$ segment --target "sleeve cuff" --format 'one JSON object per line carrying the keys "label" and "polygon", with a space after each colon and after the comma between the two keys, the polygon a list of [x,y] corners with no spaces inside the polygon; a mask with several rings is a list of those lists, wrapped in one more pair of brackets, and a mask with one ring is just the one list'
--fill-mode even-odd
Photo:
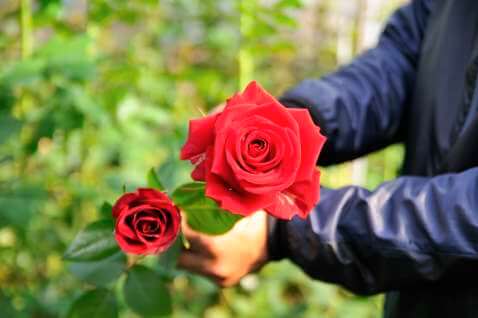
{"label": "sleeve cuff", "polygon": [[268,261],[277,261],[285,258],[285,254],[282,247],[281,240],[280,229],[282,221],[281,221],[274,217],[267,215],[267,239]]}

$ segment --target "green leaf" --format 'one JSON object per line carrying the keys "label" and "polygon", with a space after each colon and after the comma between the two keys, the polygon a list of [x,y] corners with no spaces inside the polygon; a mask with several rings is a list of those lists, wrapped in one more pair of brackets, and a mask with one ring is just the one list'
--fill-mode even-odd
{"label": "green leaf", "polygon": [[49,74],[59,74],[60,76],[75,80],[86,80],[92,78],[96,73],[96,67],[92,57],[88,50],[92,40],[86,36],[78,36],[67,40],[57,36],[58,37],[53,37],[38,50],[37,55],[48,61],[47,65],[45,66]]}
{"label": "green leaf", "polygon": [[74,240],[70,245],[64,255],[65,260],[78,261],[86,261],[99,260],[109,256],[120,250],[115,240],[113,232],[113,225],[112,220],[101,220],[90,224],[76,236]]}
{"label": "green leaf", "polygon": [[[12,305],[11,303],[11,299],[5,295],[3,291],[0,291],[0,317],[19,317],[18,313]],[[17,315],[17,316],[14,315],[18,314]]]}
{"label": "green leaf", "polygon": [[[182,184],[188,182],[190,179],[190,165],[188,162],[179,160],[176,156],[170,156],[159,168],[157,172],[158,177],[162,182],[166,190],[168,190],[171,192],[177,187]],[[176,150],[182,145],[178,144]],[[183,140],[182,137],[177,137]],[[175,150],[169,150],[172,152]]]}
{"label": "green leaf", "polygon": [[159,265],[164,269],[168,271],[169,271],[173,270],[176,266],[178,258],[181,252],[182,246],[183,244],[180,238],[178,237],[172,246],[171,246],[164,252],[159,256]]}
{"label": "green leaf", "polygon": [[154,168],[151,168],[147,176],[147,181],[148,187],[156,189],[160,191],[164,191],[165,189],[156,173]]}
{"label": "green leaf", "polygon": [[129,272],[123,289],[125,300],[129,307],[134,311],[143,317],[158,316],[163,316],[171,314],[172,310],[172,303],[171,296],[160,275],[152,270],[143,266],[134,266]]}
{"label": "green leaf", "polygon": [[205,196],[205,183],[195,182],[183,185],[174,191],[172,197],[174,202],[186,213],[189,226],[194,230],[212,235],[218,235],[223,234],[230,230],[238,220],[242,218],[242,217],[222,209],[218,206],[216,202]]}
{"label": "green leaf", "polygon": [[11,109],[14,105],[16,100],[13,90],[10,86],[6,85],[6,83],[2,83],[2,81],[0,78],[0,106],[1,104],[0,114],[5,114],[9,113]]}
{"label": "green leaf", "polygon": [[107,219],[111,219],[112,217],[112,208],[113,208],[111,204],[110,203],[105,201],[102,205],[99,210],[99,213],[101,217]]}
{"label": "green leaf", "polygon": [[21,126],[21,122],[14,118],[10,116],[2,116],[0,113],[0,144],[4,143],[10,137],[15,134],[20,130]]}
{"label": "green leaf", "polygon": [[37,149],[39,140],[43,137],[51,138],[56,130],[56,123],[52,116],[46,115],[37,123],[33,126],[33,132],[29,139],[30,139],[24,146],[26,151],[30,154],[35,152]]}
{"label": "green leaf", "polygon": [[274,6],[275,9],[279,11],[280,10],[282,10],[286,8],[301,8],[303,5],[302,0],[279,0]]}
{"label": "green leaf", "polygon": [[45,67],[45,62],[40,59],[25,59],[17,62],[8,67],[2,77],[2,81],[12,86],[25,85],[33,84],[42,78]]}
{"label": "green leaf", "polygon": [[74,262],[70,264],[69,269],[73,274],[75,276],[84,281],[97,286],[104,286],[118,278],[122,274],[126,267],[126,263],[127,259],[124,253],[120,251],[106,258],[97,261],[79,262]]}
{"label": "green leaf", "polygon": [[22,184],[18,185],[8,184],[10,185],[0,187],[0,227],[7,226],[13,226],[20,229],[26,229],[29,223],[43,203],[47,198],[47,194],[44,189],[43,189],[37,185],[29,184]]}
{"label": "green leaf", "polygon": [[85,293],[76,300],[71,306],[67,316],[69,318],[114,318],[118,317],[118,312],[116,299],[113,293],[105,289],[95,289]]}

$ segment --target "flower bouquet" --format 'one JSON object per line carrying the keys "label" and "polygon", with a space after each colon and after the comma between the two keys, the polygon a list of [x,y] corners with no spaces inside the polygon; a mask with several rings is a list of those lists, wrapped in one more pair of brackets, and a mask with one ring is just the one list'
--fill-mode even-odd
{"label": "flower bouquet", "polygon": [[[131,309],[142,316],[168,315],[172,311],[171,296],[167,281],[176,274],[173,269],[175,261],[182,248],[187,248],[187,241],[179,240],[182,214],[193,230],[210,235],[221,235],[229,231],[240,218],[249,216],[259,210],[263,210],[273,217],[288,220],[296,216],[304,219],[319,200],[320,188],[320,172],[315,166],[325,140],[306,109],[286,108],[255,82],[251,82],[242,93],[237,94],[228,99],[222,111],[190,121],[188,138],[180,151],[180,158],[191,162],[194,166],[191,176],[193,181],[178,187],[170,193],[166,192],[153,168],[147,175],[147,186],[124,194],[112,205],[106,203],[100,208],[105,218],[88,225],[79,233],[65,252],[65,259],[71,262],[70,269],[75,275],[96,287],[81,295],[69,309],[72,314],[90,307],[105,308],[100,317],[116,317],[117,299],[111,288],[122,276],[126,276],[122,289],[124,300]],[[160,255],[158,267],[145,259],[143,255]]]}

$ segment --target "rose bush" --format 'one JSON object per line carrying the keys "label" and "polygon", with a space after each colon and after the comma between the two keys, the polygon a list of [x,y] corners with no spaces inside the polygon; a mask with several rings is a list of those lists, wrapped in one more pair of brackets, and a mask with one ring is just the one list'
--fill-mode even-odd
{"label": "rose bush", "polygon": [[173,244],[179,233],[181,222],[181,218],[179,210],[172,202],[167,195],[157,190],[146,188],[140,188],[136,192],[126,193],[120,197],[113,207],[112,212],[113,216],[116,220],[115,231],[115,237],[121,249],[125,252],[135,254],[156,254],[164,251]]}
{"label": "rose bush", "polygon": [[190,121],[188,138],[181,151],[181,159],[190,161],[196,165],[191,177],[198,181],[206,181],[206,195],[216,201],[223,209],[246,216],[258,210],[263,209],[273,216],[284,219],[290,219],[295,215],[305,218],[319,200],[320,182],[320,174],[316,167],[316,161],[326,139],[314,123],[306,109],[287,109],[255,82],[251,82],[241,94],[237,94],[228,100],[222,112]]}

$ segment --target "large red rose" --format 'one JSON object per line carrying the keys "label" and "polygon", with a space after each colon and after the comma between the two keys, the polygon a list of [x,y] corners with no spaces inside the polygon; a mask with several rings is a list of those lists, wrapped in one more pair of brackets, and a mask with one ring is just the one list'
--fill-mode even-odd
{"label": "large red rose", "polygon": [[130,193],[126,193],[118,199],[112,210],[113,216],[116,220],[115,235],[117,241],[121,249],[125,252],[135,254],[156,254],[164,251],[173,244],[179,232],[181,223],[181,218],[179,210],[172,202],[167,195],[154,189],[140,188],[136,192]]}
{"label": "large red rose", "polygon": [[326,139],[315,125],[306,109],[287,109],[255,82],[251,82],[242,94],[237,94],[228,100],[223,112],[190,121],[188,138],[181,151],[181,159],[188,159],[196,166],[192,174],[193,179],[206,182],[206,195],[219,203],[221,207],[234,213],[247,216],[257,210],[263,209],[273,216],[284,219],[290,219],[295,215],[305,218],[319,199],[319,182],[320,174],[316,167],[318,156]]}

